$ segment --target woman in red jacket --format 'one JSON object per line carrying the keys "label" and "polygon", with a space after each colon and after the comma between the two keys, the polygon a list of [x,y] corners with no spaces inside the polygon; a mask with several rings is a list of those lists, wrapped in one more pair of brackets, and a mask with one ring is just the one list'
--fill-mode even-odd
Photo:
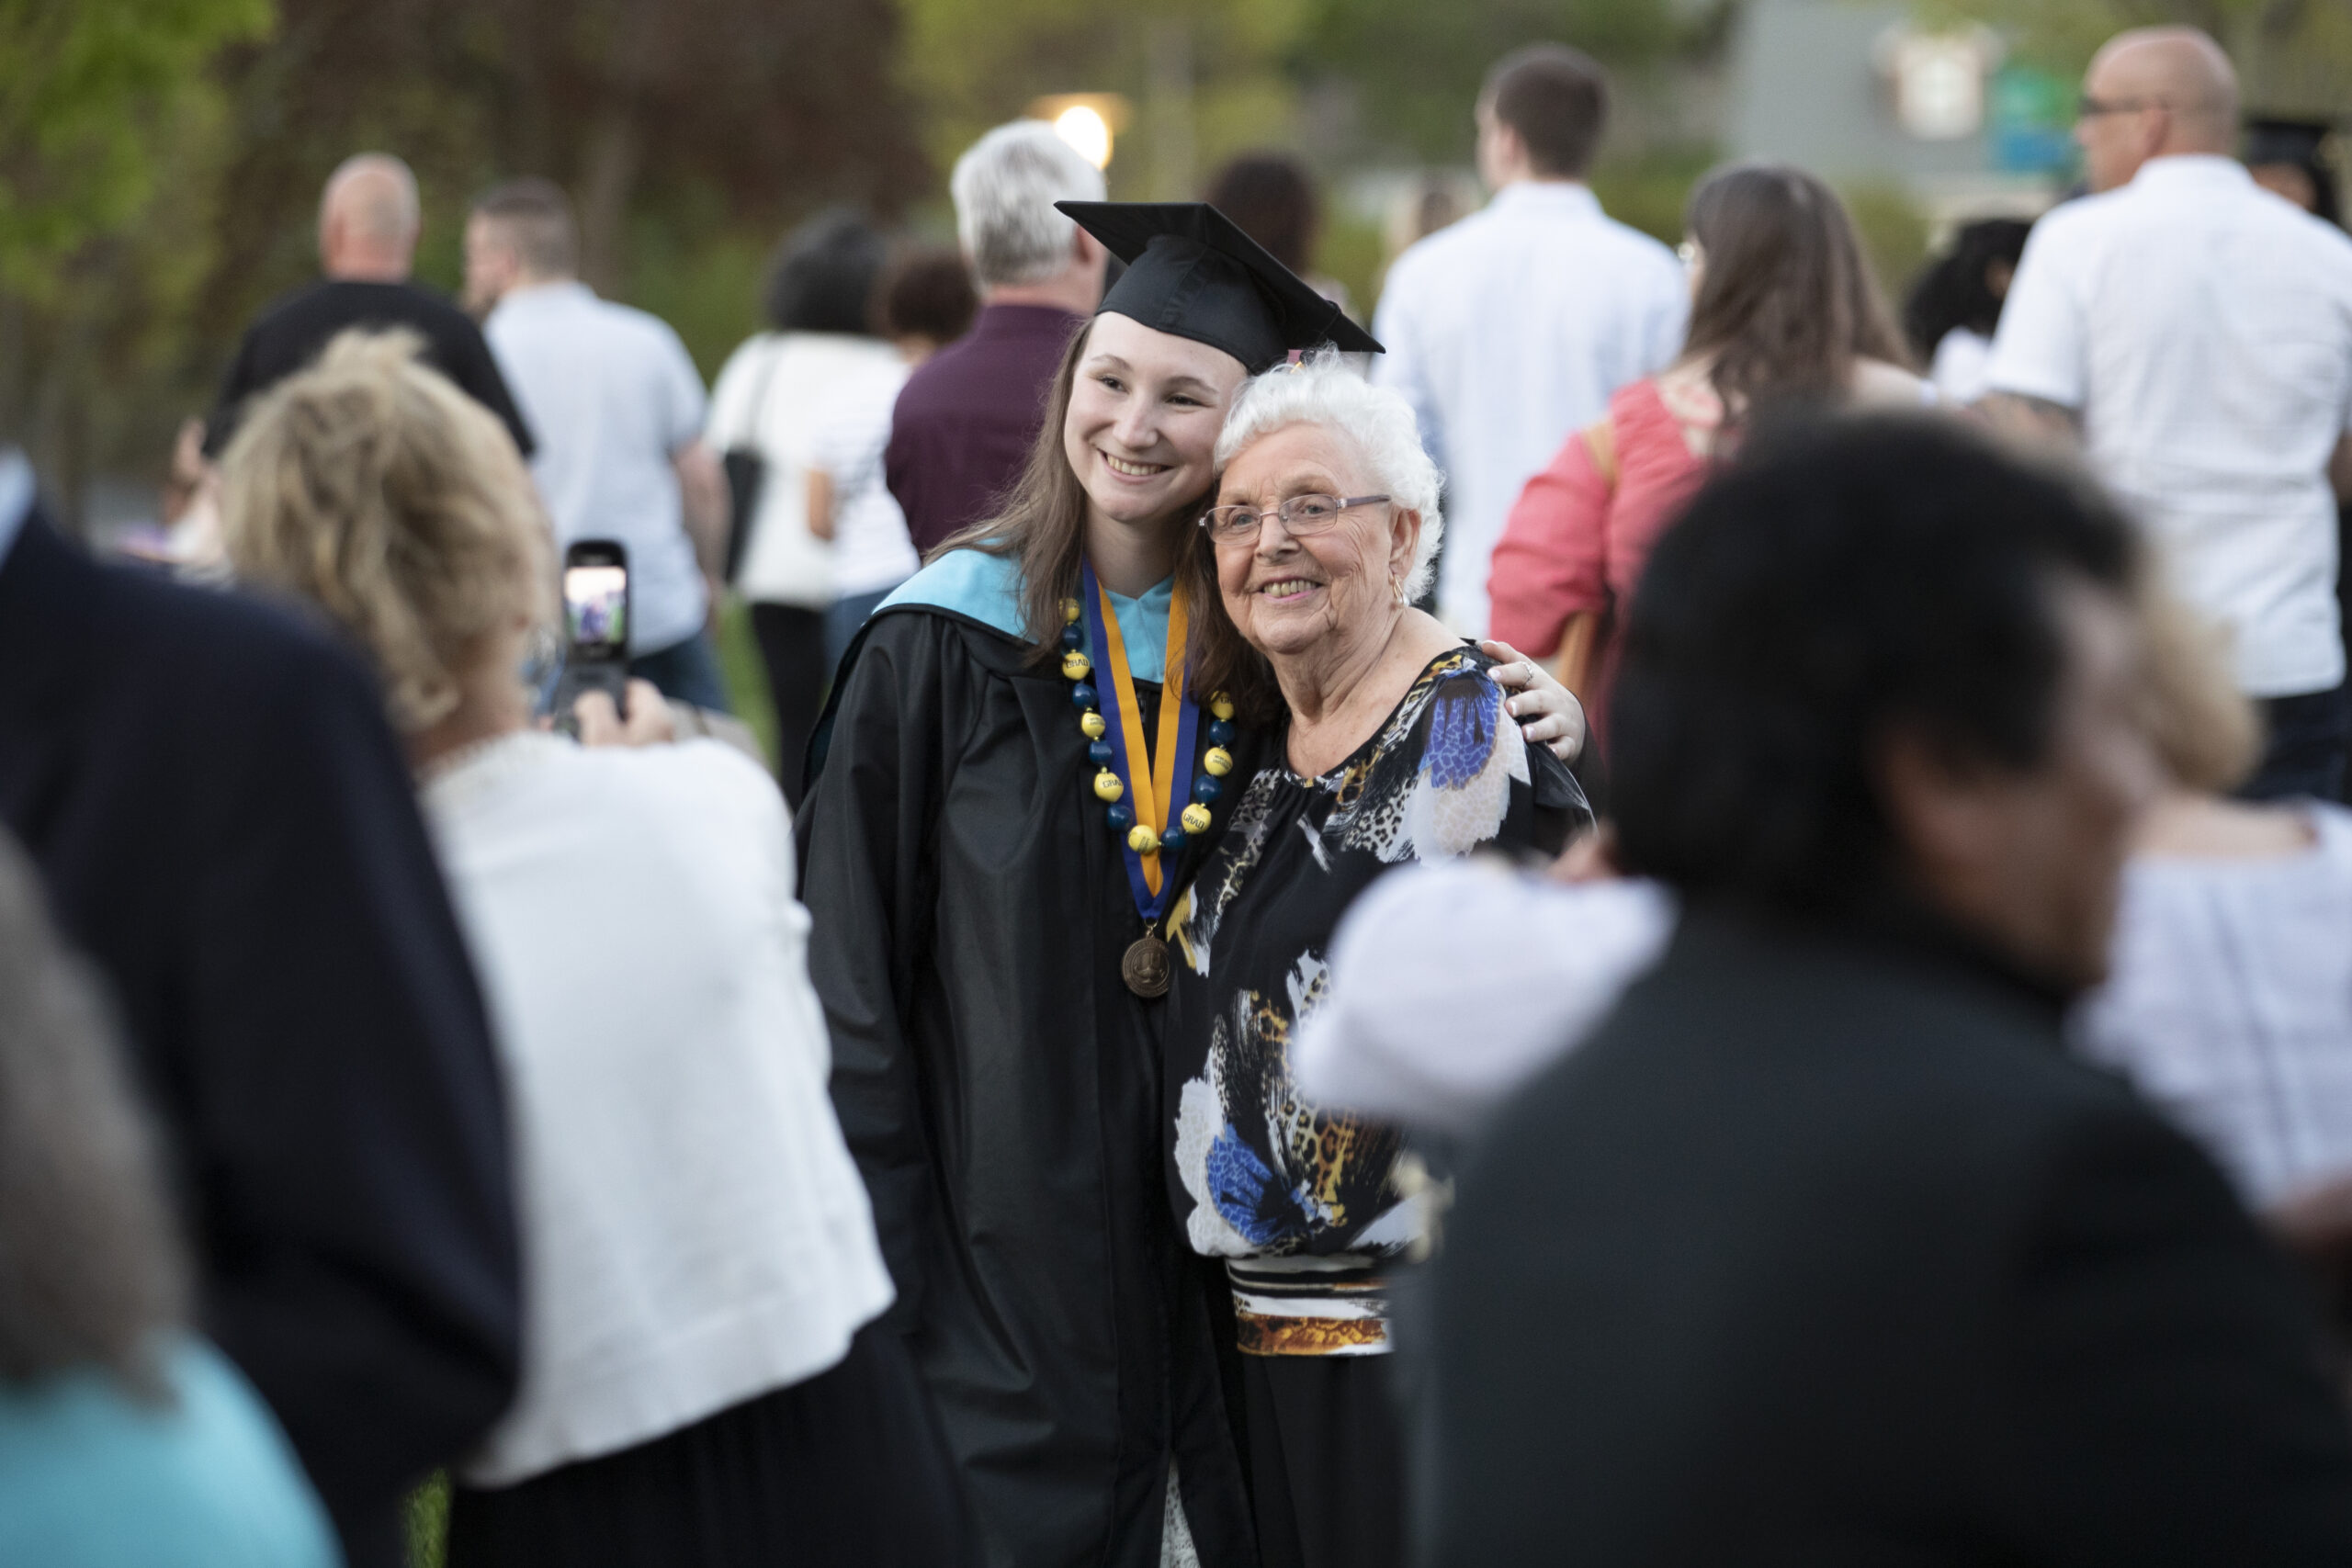
{"label": "woman in red jacket", "polygon": [[1510,516],[1489,569],[1493,635],[1538,659],[1556,659],[1560,678],[1583,699],[1598,737],[1605,741],[1606,700],[1618,649],[1615,607],[1626,603],[1656,537],[1757,410],[1795,403],[1927,406],[1933,391],[1908,370],[1908,357],[1842,202],[1816,177],[1786,164],[1744,163],[1715,171],[1694,190],[1681,253],[1690,269],[1694,301],[1684,351],[1668,369],[1618,389],[1603,420],[1571,435],[1548,467],[1529,481]]}

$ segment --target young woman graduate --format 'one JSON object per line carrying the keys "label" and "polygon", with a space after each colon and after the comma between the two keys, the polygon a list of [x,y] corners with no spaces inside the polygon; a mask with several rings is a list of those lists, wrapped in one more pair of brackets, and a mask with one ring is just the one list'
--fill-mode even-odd
{"label": "young woman graduate", "polygon": [[[1224,1410],[1207,1291],[1173,1227],[1161,1182],[1161,1026],[1170,966],[1159,924],[1229,809],[1220,780],[1249,773],[1258,747],[1217,694],[1185,688],[1188,623],[1222,608],[1180,597],[1171,575],[1179,545],[1212,491],[1214,442],[1243,378],[1316,344],[1377,353],[1378,344],[1204,204],[1060,203],[1129,265],[1062,363],[1027,470],[1000,514],[959,536],[879,609],[845,656],[809,756],[803,897],[815,918],[809,963],[831,1027],[835,1104],[866,1179],[899,1296],[894,1311],[935,1402],[990,1564],[1156,1568],[1166,1551],[1221,1567],[1255,1562],[1249,1511]],[[1519,699],[1532,737],[1570,728],[1557,686]]]}

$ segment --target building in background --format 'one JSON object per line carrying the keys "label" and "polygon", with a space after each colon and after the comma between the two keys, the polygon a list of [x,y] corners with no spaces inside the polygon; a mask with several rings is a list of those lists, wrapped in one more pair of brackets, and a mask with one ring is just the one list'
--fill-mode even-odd
{"label": "building in background", "polygon": [[2074,179],[2073,83],[2010,57],[1999,35],[1981,26],[1927,28],[1905,5],[1828,0],[1747,0],[1730,42],[1722,142],[1730,156],[1775,158],[1802,164],[1842,187],[1874,186],[1900,192],[1927,220],[1932,243],[1969,218],[2039,215]]}

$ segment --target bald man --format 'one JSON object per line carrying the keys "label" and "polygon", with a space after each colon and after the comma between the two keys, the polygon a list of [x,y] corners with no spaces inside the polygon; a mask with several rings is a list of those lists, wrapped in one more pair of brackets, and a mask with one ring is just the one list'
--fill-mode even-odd
{"label": "bald man", "polygon": [[2265,710],[2268,747],[2245,794],[2253,798],[2338,795],[2346,757],[2345,646],[2338,607],[2336,499],[2352,489],[2352,238],[2258,186],[2232,155],[2240,124],[2237,77],[2226,54],[2204,32],[2171,26],[2125,31],[2098,51],[2086,78],[2075,133],[2093,195],[2054,209],[2034,228],[2006,302],[1988,368],[1987,413],[2005,427],[2077,444],[2153,536],[2180,590],[2231,634],[2239,683]]}
{"label": "bald man", "polygon": [[273,302],[248,328],[224,380],[206,428],[205,455],[217,459],[233,432],[243,407],[254,395],[312,361],[335,333],[352,327],[414,330],[425,342],[424,359],[501,419],[526,457],[534,452],[534,441],[478,326],[449,300],[409,280],[421,225],[421,208],[416,179],[401,159],[372,152],[349,158],[335,169],[322,191],[316,235],[323,279]]}

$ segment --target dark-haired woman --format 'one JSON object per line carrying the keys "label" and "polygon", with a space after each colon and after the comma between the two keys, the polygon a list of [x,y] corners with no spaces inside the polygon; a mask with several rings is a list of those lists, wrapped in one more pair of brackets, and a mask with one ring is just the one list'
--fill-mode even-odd
{"label": "dark-haired woman", "polygon": [[1959,230],[1950,252],[1921,272],[1904,305],[1904,327],[1911,346],[1943,401],[1959,407],[1974,403],[1987,391],[1985,374],[2003,303],[2031,228],[2030,221],[1997,218],[1971,223]]}
{"label": "dark-haired woman", "polygon": [[772,269],[764,306],[772,328],[746,341],[730,356],[715,385],[707,438],[715,450],[755,454],[760,467],[752,514],[732,583],[748,602],[775,714],[781,772],[787,798],[798,803],[802,759],[831,671],[826,657],[826,619],[836,594],[832,546],[808,527],[807,475],[813,433],[825,416],[865,382],[904,375],[898,355],[875,331],[869,306],[887,257],[883,240],[864,220],[838,211],[811,220],[788,237]]}
{"label": "dark-haired woman", "polygon": [[1241,1476],[1224,1415],[1206,1284],[1177,1236],[1161,1184],[1162,1035],[1170,963],[1163,925],[1170,905],[1233,807],[1223,781],[1250,777],[1258,746],[1217,693],[1187,688],[1192,625],[1219,608],[1179,592],[1173,565],[1213,486],[1216,434],[1244,377],[1317,342],[1364,351],[1372,341],[1210,208],[1068,204],[1071,213],[1131,265],[1063,359],[1025,474],[997,516],[959,536],[876,612],[846,655],[812,754],[802,894],[814,917],[810,965],[832,1030],[834,1102],[865,1176],[899,1294],[894,1311],[938,1408],[990,1563],[1157,1566],[1163,1550],[1219,1565],[1257,1561]]}
{"label": "dark-haired woman", "polygon": [[1495,636],[1540,658],[1557,654],[1562,680],[1587,700],[1597,739],[1605,739],[1605,705],[1618,649],[1611,613],[1628,600],[1653,541],[1752,415],[1778,405],[1919,406],[1934,401],[1932,390],[1907,368],[1907,355],[1842,202],[1815,176],[1788,165],[1746,162],[1713,173],[1691,195],[1682,250],[1694,299],[1684,350],[1668,369],[1620,389],[1603,419],[1569,437],[1549,466],[1526,484],[1493,554],[1489,584]]}

